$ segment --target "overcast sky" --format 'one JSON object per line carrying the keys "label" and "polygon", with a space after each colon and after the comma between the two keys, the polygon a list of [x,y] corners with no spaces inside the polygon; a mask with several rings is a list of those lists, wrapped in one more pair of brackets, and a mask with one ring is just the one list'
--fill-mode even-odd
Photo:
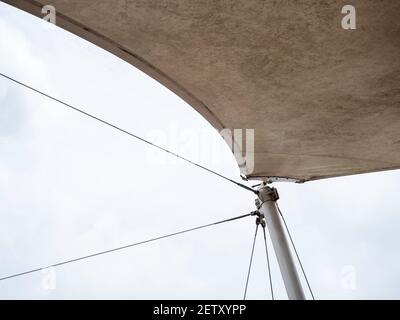
{"label": "overcast sky", "polygon": [[[0,278],[12,274],[191,227],[254,211],[254,195],[186,163],[150,149],[146,145],[0,77]],[[191,107],[170,91],[132,66],[99,48],[46,22],[0,2],[0,71],[164,146],[239,181],[239,170],[228,148],[215,130]],[[316,297],[320,299],[400,298],[400,252],[398,245],[400,238],[400,170],[325,180],[303,184],[279,183],[280,205],[291,230]],[[0,299],[118,298],[127,299],[242,299],[255,224],[252,217],[63,266],[53,270],[31,274],[0,282]],[[248,291],[248,299],[269,299],[265,254],[261,236],[256,247],[253,269]],[[287,299],[274,256],[272,262],[273,281],[277,298]]]}

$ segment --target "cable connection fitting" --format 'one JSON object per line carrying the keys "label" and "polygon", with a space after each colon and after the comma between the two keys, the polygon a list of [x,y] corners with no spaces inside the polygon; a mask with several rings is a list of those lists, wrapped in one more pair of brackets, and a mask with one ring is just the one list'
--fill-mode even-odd
{"label": "cable connection fitting", "polygon": [[251,212],[252,217],[253,216],[257,216],[256,219],[256,224],[257,226],[261,224],[261,225],[264,229],[266,224],[265,219],[264,214],[263,214],[258,210]]}
{"label": "cable connection fitting", "polygon": [[258,216],[260,214],[258,210],[254,211],[253,211],[249,214],[252,216]]}
{"label": "cable connection fitting", "polygon": [[257,217],[256,220],[256,225],[261,225],[264,229],[266,225],[266,223],[265,218],[263,214],[260,213]]}

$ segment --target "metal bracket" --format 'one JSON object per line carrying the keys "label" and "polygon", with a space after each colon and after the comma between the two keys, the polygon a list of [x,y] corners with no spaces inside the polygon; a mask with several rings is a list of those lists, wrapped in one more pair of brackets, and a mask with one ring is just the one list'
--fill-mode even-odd
{"label": "metal bracket", "polygon": [[272,187],[269,187],[265,182],[261,184],[263,185],[261,186],[260,186],[258,190],[263,189],[264,189],[263,195],[258,194],[261,201],[261,206],[263,202],[270,201],[277,201],[279,198],[279,194],[276,188]]}
{"label": "metal bracket", "polygon": [[[256,215],[256,225],[260,225],[261,223],[261,225],[264,229],[266,225],[265,216],[263,216],[265,215],[258,210],[253,212],[253,215]],[[259,201],[257,198],[256,201],[257,210],[258,209],[262,206],[258,207],[257,202],[259,203]]]}
{"label": "metal bracket", "polygon": [[271,187],[272,191],[273,201],[277,201],[279,198],[279,194],[276,188],[273,187],[272,189]]}
{"label": "metal bracket", "polygon": [[265,228],[266,224],[265,218],[263,214],[259,213],[261,214],[258,216],[257,215],[256,221],[256,225],[260,225],[260,223],[262,227]]}

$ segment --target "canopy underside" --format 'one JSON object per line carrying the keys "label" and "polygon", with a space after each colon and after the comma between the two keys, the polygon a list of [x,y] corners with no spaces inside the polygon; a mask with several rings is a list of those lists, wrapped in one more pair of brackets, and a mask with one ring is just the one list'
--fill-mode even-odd
{"label": "canopy underside", "polygon": [[[254,169],[248,174],[249,166],[240,169],[251,178],[281,177],[303,181],[400,168],[400,0],[375,0],[351,1],[356,8],[357,30],[343,30],[341,25],[343,1],[322,1],[318,0],[298,1],[249,0],[225,1],[93,0],[51,0],[57,12],[57,25],[104,48],[135,66],[160,82],[181,97],[200,113],[217,129],[254,129]],[[5,2],[40,17],[44,16],[40,9],[49,1],[7,0]]]}

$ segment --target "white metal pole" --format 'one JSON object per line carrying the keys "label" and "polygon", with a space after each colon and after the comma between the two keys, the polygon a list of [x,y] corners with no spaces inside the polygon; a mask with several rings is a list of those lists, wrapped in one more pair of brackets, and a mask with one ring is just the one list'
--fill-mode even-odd
{"label": "white metal pole", "polygon": [[261,205],[259,209],[264,216],[271,238],[273,246],[285,286],[288,296],[290,300],[305,300],[305,296],[296,268],[284,230],[283,223],[276,206],[276,201],[279,197],[275,188],[271,188],[264,183],[258,189],[258,196],[261,202]]}

